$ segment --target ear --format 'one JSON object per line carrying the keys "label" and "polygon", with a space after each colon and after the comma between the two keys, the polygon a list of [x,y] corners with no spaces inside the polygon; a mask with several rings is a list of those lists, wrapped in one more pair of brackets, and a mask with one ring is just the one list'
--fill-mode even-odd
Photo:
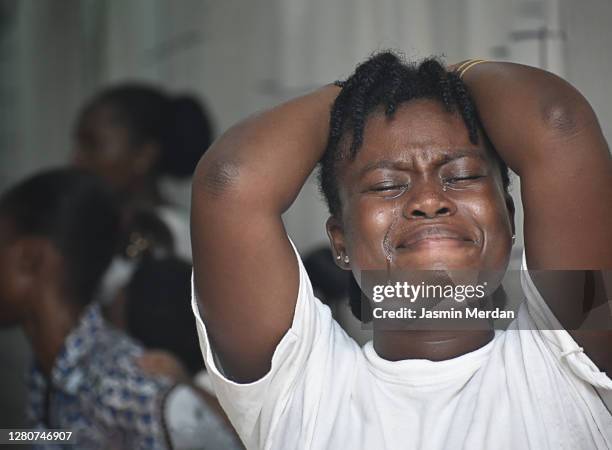
{"label": "ear", "polygon": [[24,237],[17,241],[14,245],[13,251],[16,274],[22,282],[29,283],[41,283],[44,277],[56,275],[57,270],[61,270],[61,257],[53,244],[47,239],[39,237]]}
{"label": "ear", "polygon": [[505,200],[509,218],[511,224],[512,234],[514,235],[516,234],[515,223],[515,206],[513,198],[509,193],[505,193]]}
{"label": "ear", "polygon": [[36,274],[40,272],[43,258],[43,244],[41,238],[29,237],[24,237],[16,241],[13,246],[13,253],[15,268],[20,277],[27,278],[33,278]]}
{"label": "ear", "polygon": [[343,258],[347,255],[345,243],[345,238],[343,226],[340,220],[334,216],[330,216],[326,222],[326,230],[333,252],[334,260],[337,266],[344,270],[350,270],[350,266],[344,262]]}
{"label": "ear", "polygon": [[132,159],[132,167],[135,174],[143,175],[148,173],[155,168],[159,161],[161,153],[161,148],[155,141],[147,141],[139,146]]}

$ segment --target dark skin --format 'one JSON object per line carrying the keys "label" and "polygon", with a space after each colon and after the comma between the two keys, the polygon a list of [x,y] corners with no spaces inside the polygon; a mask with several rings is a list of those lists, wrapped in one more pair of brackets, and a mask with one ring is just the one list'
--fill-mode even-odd
{"label": "dark skin", "polygon": [[35,357],[43,373],[49,376],[58,354],[63,346],[66,337],[76,325],[82,310],[73,302],[69,301],[69,295],[65,290],[63,259],[51,242],[46,239],[34,236],[21,236],[16,233],[8,219],[0,217],[0,266],[4,268],[0,273],[0,326],[8,326],[21,325],[32,346]]}
{"label": "dark skin", "polygon": [[[480,64],[466,74],[465,80],[473,95],[486,129],[500,155],[521,178],[521,195],[524,207],[524,234],[527,263],[530,270],[596,270],[593,281],[583,280],[584,273],[561,272],[540,277],[534,275],[535,284],[555,315],[598,367],[610,376],[612,368],[612,331],[577,330],[576,317],[581,315],[585,303],[594,306],[609,306],[602,309],[604,315],[600,330],[610,330],[610,305],[603,304],[611,298],[612,247],[611,243],[612,211],[603,205],[612,205],[612,164],[609,148],[594,112],[584,97],[564,80],[537,69],[520,65]],[[504,107],[505,120],[495,119],[496,104],[507,99],[513,103]],[[495,102],[492,97],[502,93],[495,91],[495,84],[503,84],[509,90]],[[516,133],[507,123],[520,123],[521,133]],[[522,88],[527,84],[538,88],[536,92]]]}
{"label": "dark skin", "polygon": [[[387,259],[392,269],[480,269],[505,271],[509,258],[513,228],[513,202],[504,191],[499,168],[483,144],[483,138],[477,146],[470,142],[467,130],[460,116],[447,113],[440,104],[425,99],[402,105],[391,119],[378,112],[367,123],[363,145],[354,161],[345,165],[340,175],[341,218],[329,218],[327,225],[331,241],[338,254],[349,256],[350,264],[343,264],[345,269],[360,271],[385,267]],[[381,330],[374,319],[374,343],[377,353],[387,360],[402,360],[409,353],[411,358],[446,359],[465,353],[467,348],[479,348],[492,338],[492,330],[465,333],[442,331],[397,331]]]}
{"label": "dark skin", "polygon": [[157,188],[157,174],[156,167],[159,159],[160,151],[159,146],[153,141],[135,142],[128,128],[117,119],[117,112],[115,107],[109,104],[101,103],[87,108],[78,120],[75,138],[75,150],[73,154],[73,163],[78,167],[89,170],[106,180],[111,187],[120,194],[127,208],[153,206],[159,205],[162,201]]}
{"label": "dark skin", "polygon": [[[254,381],[267,373],[275,347],[291,325],[298,288],[298,268],[281,219],[325,149],[330,108],[339,88],[327,87],[253,117],[231,128],[211,147],[197,169],[193,187],[192,234],[196,287],[212,342],[227,374],[238,382]],[[402,106],[391,121],[375,113],[367,122],[364,145],[355,160],[342,167],[339,181],[343,214],[328,221],[327,228],[335,254],[350,256],[346,269],[383,268],[389,257],[396,268],[464,267],[505,269],[511,244],[513,207],[484,148],[470,144],[463,122],[429,101],[421,101]],[[529,268],[565,269],[612,268],[608,231],[612,228],[612,210],[599,206],[610,204],[612,172],[607,145],[588,102],[567,83],[544,71],[508,63],[488,63],[474,66],[464,78],[474,98],[488,136],[504,161],[521,176],[523,202],[525,206],[525,243]],[[443,360],[474,350],[491,341],[492,331],[434,332],[409,332],[375,333],[373,346],[381,357],[392,360],[419,358]],[[611,369],[611,333],[574,333],[574,337],[602,371]],[[543,283],[536,281],[545,299],[564,325],[570,318]],[[382,160],[392,163],[362,176],[364,167],[375,165]],[[469,179],[443,190],[443,182],[466,175]],[[391,245],[383,245],[386,234]],[[589,220],[582,220],[587,210]]]}
{"label": "dark skin", "polygon": [[[35,236],[21,235],[15,231],[9,219],[0,216],[0,297],[0,328],[12,326],[21,326],[32,347],[35,359],[41,371],[46,377],[50,377],[57,358],[68,336],[78,324],[83,311],[74,300],[66,288],[64,264],[61,254],[48,239]],[[190,385],[198,394],[224,421],[231,428],[231,424],[215,398],[190,383],[189,376],[178,360],[168,353],[160,351],[147,351],[136,361],[143,371],[154,376],[163,376],[173,379],[178,383]]]}
{"label": "dark skin", "polygon": [[[118,112],[115,106],[102,102],[91,105],[83,111],[77,122],[75,137],[75,147],[72,157],[74,166],[90,171],[101,177],[116,192],[121,203],[122,222],[125,229],[130,230],[134,228],[134,218],[137,212],[162,205],[163,200],[158,188],[158,173],[156,169],[160,156],[159,144],[150,140],[137,142],[132,135],[129,128],[118,119]],[[121,321],[121,304],[113,303],[110,308],[105,308],[104,313],[110,321]]]}

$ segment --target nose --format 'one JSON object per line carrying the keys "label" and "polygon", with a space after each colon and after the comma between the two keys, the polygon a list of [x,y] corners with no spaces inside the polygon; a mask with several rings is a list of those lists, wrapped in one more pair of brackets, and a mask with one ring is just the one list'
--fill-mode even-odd
{"label": "nose", "polygon": [[433,180],[429,181],[423,181],[413,187],[404,207],[404,216],[408,219],[431,219],[453,215],[456,211],[456,205],[446,194],[441,185]]}

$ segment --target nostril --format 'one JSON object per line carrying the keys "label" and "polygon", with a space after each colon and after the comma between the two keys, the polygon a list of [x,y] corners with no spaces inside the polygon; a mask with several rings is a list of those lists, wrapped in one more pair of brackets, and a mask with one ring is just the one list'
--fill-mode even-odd
{"label": "nostril", "polygon": [[437,212],[437,215],[446,215],[450,214],[450,209],[446,207],[442,207],[444,208],[440,208]]}
{"label": "nostril", "polygon": [[416,209],[412,211],[412,217],[426,217],[426,213],[420,210]]}

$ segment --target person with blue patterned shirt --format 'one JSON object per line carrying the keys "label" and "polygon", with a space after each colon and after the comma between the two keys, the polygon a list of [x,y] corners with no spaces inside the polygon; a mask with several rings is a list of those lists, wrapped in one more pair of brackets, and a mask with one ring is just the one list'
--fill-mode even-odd
{"label": "person with blue patterned shirt", "polygon": [[163,428],[162,403],[173,384],[169,378],[157,378],[146,375],[134,361],[143,353],[142,348],[122,333],[105,324],[98,304],[93,304],[84,313],[78,325],[67,337],[48,378],[37,363],[30,372],[29,387],[30,396],[27,414],[30,422],[37,428],[56,427],[70,429],[77,435],[80,445],[87,444],[87,448],[114,448],[156,449],[167,447],[166,433]]}
{"label": "person with blue patterned shirt", "polygon": [[[39,429],[65,429],[71,431],[78,449],[122,449],[211,448],[225,448],[205,439],[204,431],[224,426],[220,421],[204,421],[207,406],[188,385],[181,385],[171,378],[150,375],[137,362],[145,350],[125,334],[105,323],[98,304],[93,301],[101,277],[109,265],[116,247],[120,219],[112,196],[96,177],[74,169],[55,169],[34,176],[13,187],[0,196],[0,327],[21,325],[32,346],[35,361],[28,378],[29,392],[28,416],[31,427]],[[183,404],[178,418],[173,404]],[[43,448],[59,448],[54,443]]]}

